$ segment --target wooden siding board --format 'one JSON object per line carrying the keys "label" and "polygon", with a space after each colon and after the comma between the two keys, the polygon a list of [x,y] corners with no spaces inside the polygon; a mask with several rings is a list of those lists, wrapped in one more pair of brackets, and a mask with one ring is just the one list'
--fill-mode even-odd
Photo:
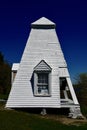
{"label": "wooden siding board", "polygon": [[12,71],[16,71],[15,70],[17,71],[19,67],[19,63],[14,63],[12,66]]}
{"label": "wooden siding board", "polygon": [[[63,55],[59,41],[56,33],[55,29],[31,29],[30,35],[27,41],[24,52],[22,56],[19,68],[10,92],[10,94],[7,102],[6,107],[12,107],[10,108],[19,107],[51,107],[57,108],[61,107],[60,101],[60,97],[59,78],[59,67],[66,67],[67,65]],[[52,74],[51,81],[51,96],[49,97],[35,97],[32,89],[31,80],[34,69],[34,67],[42,60],[44,60],[52,69],[52,71],[51,76]]]}
{"label": "wooden siding board", "polygon": [[71,82],[70,77],[67,77],[66,79],[69,86],[70,91],[72,96],[72,98],[74,102],[74,104],[79,104],[77,98],[73,87]]}

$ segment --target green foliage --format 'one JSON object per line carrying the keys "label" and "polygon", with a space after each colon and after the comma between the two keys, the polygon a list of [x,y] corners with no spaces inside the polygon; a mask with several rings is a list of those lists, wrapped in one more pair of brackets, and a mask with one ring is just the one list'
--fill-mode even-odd
{"label": "green foliage", "polygon": [[78,75],[76,79],[76,84],[79,85],[79,86],[81,89],[83,85],[84,88],[87,88],[87,73],[82,73]]}
{"label": "green foliage", "polygon": [[4,61],[4,57],[2,53],[0,51],[0,63],[1,65]]}
{"label": "green foliage", "polygon": [[11,76],[11,69],[10,65],[6,62],[5,63],[4,57],[1,53],[0,51],[0,92],[1,94],[5,94],[8,93],[11,85],[10,84],[11,80],[10,82]]}
{"label": "green foliage", "polygon": [[82,105],[81,108],[82,113],[86,118],[87,116],[87,106],[86,105]]}
{"label": "green foliage", "polygon": [[2,99],[7,100],[8,96],[8,92],[7,94],[0,94],[0,99]]}
{"label": "green foliage", "polygon": [[74,86],[76,91],[77,96],[81,105],[85,105],[83,106],[87,105],[87,73],[83,73],[79,74],[76,78],[76,82]]}

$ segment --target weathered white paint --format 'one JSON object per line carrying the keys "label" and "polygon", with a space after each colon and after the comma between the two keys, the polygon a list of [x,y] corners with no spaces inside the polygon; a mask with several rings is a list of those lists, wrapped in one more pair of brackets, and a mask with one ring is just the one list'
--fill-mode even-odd
{"label": "weathered white paint", "polygon": [[54,25],[55,27],[55,23],[51,21],[44,17],[41,17],[40,19],[36,21],[31,24],[32,26],[35,25],[45,25],[48,26],[46,25],[50,26],[49,25],[53,26]]}
{"label": "weathered white paint", "polygon": [[64,92],[65,99],[68,99],[68,95],[66,91],[67,90],[62,91]]}
{"label": "weathered white paint", "polygon": [[19,63],[14,63],[12,66],[12,71],[17,71],[19,67]]}
{"label": "weathered white paint", "polygon": [[[11,89],[8,100],[6,104],[6,107],[16,108],[27,107],[33,107],[52,108],[58,108],[62,107],[60,98],[60,94],[59,77],[70,77],[67,69],[67,65],[65,60],[64,57],[55,29],[55,23],[54,23],[44,17],[31,24],[32,29],[31,30],[30,35],[27,42],[22,58],[20,64],[19,68]],[[31,82],[31,79],[34,71],[34,67],[43,60],[52,68],[52,70],[50,76],[50,90],[51,96],[40,97],[34,96],[33,90]],[[68,84],[69,82],[70,89],[72,93],[73,99],[75,104],[78,104],[78,102],[71,84],[70,80],[67,78]],[[67,104],[66,105],[67,107]]]}
{"label": "weathered white paint", "polygon": [[43,60],[41,60],[39,64],[34,67],[34,71],[51,71],[52,70],[50,66]]}
{"label": "weathered white paint", "polygon": [[69,86],[70,91],[72,96],[72,98],[74,102],[74,104],[79,104],[74,90],[71,82],[70,77],[67,77],[66,79]]}
{"label": "weathered white paint", "polygon": [[69,77],[68,67],[67,69],[67,67],[59,67],[59,77]]}
{"label": "weathered white paint", "polygon": [[14,79],[18,70],[19,66],[19,63],[15,63],[12,65],[11,78],[11,84],[13,84]]}

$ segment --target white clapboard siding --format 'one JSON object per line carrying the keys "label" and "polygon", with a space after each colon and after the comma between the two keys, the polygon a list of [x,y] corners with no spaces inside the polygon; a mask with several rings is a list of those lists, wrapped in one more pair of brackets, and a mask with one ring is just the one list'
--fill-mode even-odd
{"label": "white clapboard siding", "polygon": [[[54,23],[47,19],[43,17],[42,18],[35,22],[31,24],[31,31],[26,45],[22,56],[18,71],[14,81],[10,92],[9,97],[6,104],[6,107],[14,108],[29,107],[37,107],[59,108],[61,107],[60,100],[60,93],[59,80],[59,76],[64,74],[63,73],[62,69],[60,72],[60,67],[65,67],[67,70],[67,65],[65,60],[64,57],[55,29],[55,23]],[[34,96],[32,87],[31,83],[31,79],[34,71],[34,69],[42,60],[46,62],[52,69],[51,74],[50,89],[51,93],[50,96],[46,97],[40,97]],[[64,73],[67,74],[67,72]],[[66,71],[65,69],[64,71]]]}

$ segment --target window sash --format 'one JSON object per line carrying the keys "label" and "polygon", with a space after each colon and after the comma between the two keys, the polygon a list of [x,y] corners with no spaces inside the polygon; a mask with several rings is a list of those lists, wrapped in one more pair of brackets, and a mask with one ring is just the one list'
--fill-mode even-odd
{"label": "window sash", "polygon": [[38,92],[38,94],[48,94],[48,85],[44,84],[46,85],[43,84],[42,86],[41,84],[37,86]]}
{"label": "window sash", "polygon": [[38,83],[44,83],[48,84],[48,73],[39,73],[38,76]]}
{"label": "window sash", "polygon": [[[49,85],[51,85],[50,80],[51,82],[50,77],[51,79],[50,74],[49,72],[42,72],[44,73],[40,72],[34,72],[34,95],[37,96],[50,96],[50,89]],[[40,75],[45,75],[41,77],[42,78],[44,79],[44,83],[43,80],[41,79],[42,80],[40,83],[39,80],[40,78],[38,79],[38,74],[39,76],[40,77]]]}

